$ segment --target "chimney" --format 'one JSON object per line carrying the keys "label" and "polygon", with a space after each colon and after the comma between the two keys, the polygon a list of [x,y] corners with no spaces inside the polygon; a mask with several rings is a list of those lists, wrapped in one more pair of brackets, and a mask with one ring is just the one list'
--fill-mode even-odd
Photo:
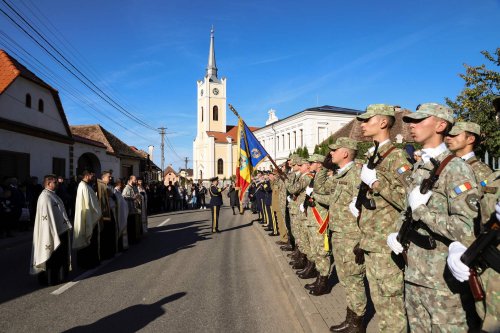
{"label": "chimney", "polygon": [[153,145],[149,145],[148,147],[148,151],[149,157],[152,162],[153,159],[153,155],[154,147]]}

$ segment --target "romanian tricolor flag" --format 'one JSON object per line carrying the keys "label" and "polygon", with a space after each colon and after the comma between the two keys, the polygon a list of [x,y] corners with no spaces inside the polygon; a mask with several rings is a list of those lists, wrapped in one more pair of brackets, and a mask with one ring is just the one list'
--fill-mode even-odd
{"label": "romanian tricolor flag", "polygon": [[240,200],[241,201],[245,192],[250,184],[251,180],[251,176],[253,171],[261,161],[269,155],[241,118],[238,119],[238,136],[239,158],[236,171],[236,186],[240,188],[239,192]]}

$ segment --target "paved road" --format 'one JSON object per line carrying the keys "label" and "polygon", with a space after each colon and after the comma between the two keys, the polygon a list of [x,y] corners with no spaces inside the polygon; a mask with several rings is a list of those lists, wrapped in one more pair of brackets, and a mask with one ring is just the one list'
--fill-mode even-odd
{"label": "paved road", "polygon": [[[31,244],[23,243],[0,249],[0,263],[3,271],[0,277],[0,332],[147,332],[301,332],[302,328],[296,319],[280,280],[258,232],[239,215],[233,216],[230,209],[224,207],[221,212],[221,234],[211,235],[210,230],[210,210],[184,211],[150,217],[150,233],[138,244],[101,266],[91,274],[76,270],[71,275],[76,283],[42,288],[38,286],[36,279],[27,275],[31,248]],[[81,278],[82,273],[89,275]]]}

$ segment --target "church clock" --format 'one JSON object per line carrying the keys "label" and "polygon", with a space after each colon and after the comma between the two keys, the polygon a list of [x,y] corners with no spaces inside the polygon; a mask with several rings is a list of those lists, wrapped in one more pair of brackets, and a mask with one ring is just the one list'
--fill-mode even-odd
{"label": "church clock", "polygon": [[213,94],[216,95],[220,94],[219,93],[219,90],[216,88],[213,89]]}

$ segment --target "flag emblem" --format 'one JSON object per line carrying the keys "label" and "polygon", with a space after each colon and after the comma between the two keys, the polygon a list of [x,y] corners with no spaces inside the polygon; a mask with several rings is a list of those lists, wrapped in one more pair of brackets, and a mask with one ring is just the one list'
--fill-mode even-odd
{"label": "flag emblem", "polygon": [[472,189],[472,185],[468,182],[465,182],[465,183],[454,188],[454,190],[456,194],[460,194],[469,190]]}
{"label": "flag emblem", "polygon": [[483,187],[487,186],[488,182],[488,180],[486,179],[484,180],[479,184]]}
{"label": "flag emblem", "polygon": [[405,165],[403,166],[397,170],[398,174],[402,174],[407,171],[411,169],[409,165]]}

